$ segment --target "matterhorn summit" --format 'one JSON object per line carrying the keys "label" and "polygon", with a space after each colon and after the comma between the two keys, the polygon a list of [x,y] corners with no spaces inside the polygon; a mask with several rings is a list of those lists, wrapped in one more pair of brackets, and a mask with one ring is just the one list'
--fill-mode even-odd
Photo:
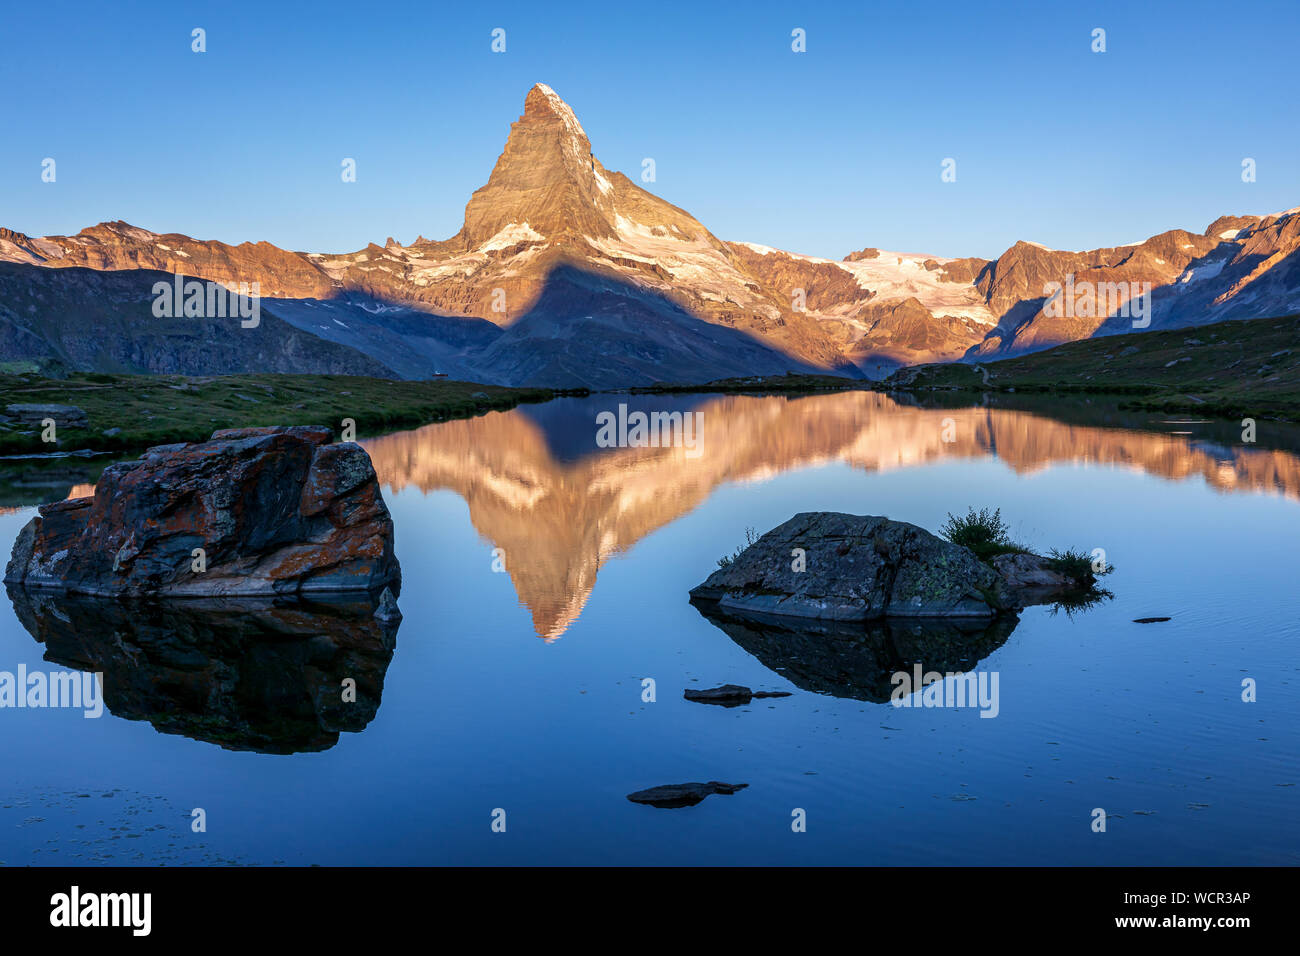
{"label": "matterhorn summit", "polygon": [[617,241],[623,231],[640,229],[653,231],[657,227],[685,238],[708,233],[696,220],[636,186],[622,174],[608,172],[593,155],[589,139],[571,107],[548,86],[539,82],[527,92],[523,115],[512,126],[509,137],[486,185],[475,192],[466,207],[464,227],[457,238],[468,249],[528,235],[554,239],[573,238]]}

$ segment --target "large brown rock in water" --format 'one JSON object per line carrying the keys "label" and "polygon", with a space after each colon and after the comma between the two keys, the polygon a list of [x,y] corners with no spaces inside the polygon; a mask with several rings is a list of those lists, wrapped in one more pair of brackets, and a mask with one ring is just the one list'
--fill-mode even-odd
{"label": "large brown rock in water", "polygon": [[[111,464],[102,474],[93,496],[45,505],[19,534],[5,576],[5,583],[103,595],[255,595],[372,590],[400,583],[400,569],[393,550],[393,525],[367,452],[354,443],[329,444],[333,433],[324,427],[272,427],[219,430],[207,442],[166,445],[148,449],[140,460]],[[195,570],[195,549],[203,549],[204,570]]]}

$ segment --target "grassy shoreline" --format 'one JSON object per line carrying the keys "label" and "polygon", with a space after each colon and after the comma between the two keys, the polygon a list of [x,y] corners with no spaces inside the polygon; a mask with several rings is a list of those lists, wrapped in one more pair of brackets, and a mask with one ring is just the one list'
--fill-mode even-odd
{"label": "grassy shoreline", "polygon": [[130,452],[165,443],[204,440],[216,429],[273,425],[328,425],[340,432],[344,418],[354,420],[357,437],[516,407],[576,392],[542,388],[511,388],[448,380],[400,381],[341,375],[259,375],[201,376],[74,373],[65,378],[51,379],[32,374],[0,374],[0,413],[15,404],[56,404],[74,406],[86,411],[86,427],[57,426],[55,443],[43,442],[40,425],[11,420],[0,424],[0,455],[38,454],[62,451]]}
{"label": "grassy shoreline", "polygon": [[706,383],[695,384],[660,382],[646,386],[632,386],[622,389],[611,390],[633,394],[708,393],[749,394],[806,393],[825,391],[856,390],[871,390],[873,383],[865,379],[857,379],[827,374],[786,373],[781,375],[735,377],[714,380]]}
{"label": "grassy shoreline", "polygon": [[[585,389],[514,388],[448,380],[404,381],[341,375],[248,374],[223,376],[73,374],[59,378],[47,378],[34,371],[0,372],[0,457],[80,451],[130,453],[158,444],[206,439],[215,429],[264,425],[327,424],[339,432],[345,419],[352,419],[360,437],[590,392]],[[903,368],[882,383],[831,375],[793,374],[728,378],[697,384],[665,382],[613,390],[633,394],[712,393],[753,394],[795,394],[868,389],[899,393],[1013,393],[1027,398],[1034,395],[1110,397],[1125,411],[1195,414],[1212,418],[1257,418],[1300,422],[1300,314],[1278,318],[1227,321],[1205,326],[1081,340],[1027,355],[980,364],[937,364]],[[6,414],[8,405],[71,405],[87,413],[84,427],[58,423],[56,443],[43,442],[39,420]]]}
{"label": "grassy shoreline", "polygon": [[1045,351],[986,363],[919,366],[900,370],[883,383],[885,390],[905,392],[941,391],[1103,396],[1114,396],[1120,409],[1164,413],[1189,413],[1211,418],[1249,417],[1300,422],[1300,314],[1286,317],[1228,321],[1183,329],[1132,333],[1065,343]]}

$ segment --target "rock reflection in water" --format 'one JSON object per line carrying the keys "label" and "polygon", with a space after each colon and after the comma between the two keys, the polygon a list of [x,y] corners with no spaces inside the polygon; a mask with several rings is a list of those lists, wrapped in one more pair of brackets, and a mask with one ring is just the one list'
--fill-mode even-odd
{"label": "rock reflection in water", "polygon": [[[14,610],[28,632],[46,648],[44,659],[58,665],[104,674],[102,692],[106,708],[117,717],[148,721],[159,731],[216,744],[226,749],[276,754],[322,751],[334,746],[341,732],[360,732],[372,721],[379,707],[385,675],[394,652],[398,623],[375,619],[373,599],[326,601],[196,599],[162,602],[117,602],[8,588]],[[345,701],[343,681],[355,679],[355,701]]]}
{"label": "rock reflection in water", "polygon": [[919,663],[922,672],[957,673],[972,671],[978,663],[1004,644],[1019,622],[1016,614],[1003,614],[991,621],[976,619],[885,619],[869,622],[838,622],[742,615],[721,611],[713,601],[692,600],[692,604],[708,620],[762,664],[803,690],[838,697],[881,703],[888,701],[894,688],[891,677],[900,671],[909,672]]}

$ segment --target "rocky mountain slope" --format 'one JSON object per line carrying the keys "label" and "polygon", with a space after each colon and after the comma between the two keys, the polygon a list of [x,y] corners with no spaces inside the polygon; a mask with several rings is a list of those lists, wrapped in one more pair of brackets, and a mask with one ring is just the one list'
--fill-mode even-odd
{"label": "rocky mountain slope", "polygon": [[160,325],[132,301],[104,298],[100,311],[127,339],[115,351],[155,355],[150,370],[212,372],[271,363],[294,328],[297,371],[354,371],[414,379],[439,373],[501,384],[617,386],[811,370],[881,378],[899,366],[1024,352],[1091,335],[1128,331],[1129,321],[1104,314],[1055,317],[1044,311],[1044,285],[1051,282],[1152,283],[1152,329],[1291,312],[1300,304],[1297,213],[1224,217],[1200,235],[1175,229],[1134,245],[1071,254],[1020,241],[993,262],[862,249],[838,261],[802,256],[751,243],[721,241],[691,215],[601,164],[571,107],[540,83],[529,94],[486,184],[469,198],[461,231],[445,241],[384,242],[350,253],[293,252],[265,242],[233,244],[148,231],[123,222],[101,223],[72,236],[35,237],[0,228],[0,262],[53,277],[39,301],[17,306],[0,288],[0,320],[26,323],[21,330],[0,332],[0,360],[60,354],[81,370],[122,370],[122,360],[67,348],[68,338],[92,341],[101,333],[84,312],[84,269],[133,276],[146,290],[159,272],[180,273],[229,285],[257,281],[273,319],[266,331],[213,342],[196,356],[201,368],[168,365],[189,346],[166,344],[184,331]]}
{"label": "rocky mountain slope", "polygon": [[256,328],[242,328],[240,318],[154,317],[152,288],[156,282],[173,283],[172,274],[150,270],[97,271],[85,267],[51,269],[0,261],[0,359],[60,365],[70,369],[114,373],[227,374],[245,372],[307,372],[381,376],[392,375],[388,366],[361,352],[306,333],[274,315],[269,303],[261,310]]}
{"label": "rocky mountain slope", "polygon": [[[1300,310],[1300,208],[1271,215],[1223,217],[1210,224],[1202,235],[1174,229],[1136,244],[1076,253],[1051,250],[1021,241],[979,273],[975,283],[999,317],[999,324],[971,353],[972,357],[991,358],[1033,351],[1096,335],[1118,334],[1141,329],[1181,328],[1224,320],[1284,315]],[[1065,285],[1070,280],[1077,289],[1090,282],[1100,303],[1103,285],[1120,284],[1122,295],[1150,285],[1150,314],[1135,318],[1099,308],[1047,309],[1044,288],[1050,283]]]}

